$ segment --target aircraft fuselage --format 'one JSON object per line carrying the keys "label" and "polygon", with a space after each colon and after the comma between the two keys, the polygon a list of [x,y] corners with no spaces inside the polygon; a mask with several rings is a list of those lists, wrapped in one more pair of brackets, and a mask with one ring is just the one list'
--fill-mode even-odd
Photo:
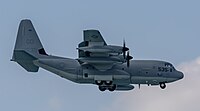
{"label": "aircraft fuselage", "polygon": [[129,54],[129,49],[126,45],[124,39],[122,46],[108,45],[98,30],[83,30],[83,41],[78,44],[78,58],[76,59],[66,58],[49,55],[46,52],[37,34],[31,21],[26,19],[25,19],[20,22],[15,45],[13,52],[13,55],[11,60],[17,62],[21,66],[28,72],[38,72],[39,67],[54,73],[62,77],[74,82],[84,84],[93,84],[98,85],[100,91],[104,91],[107,90],[111,91],[118,90],[130,90],[134,88],[133,84],[139,84],[155,85],[159,85],[163,90],[166,86],[165,82],[166,83],[172,82],[183,78],[183,73],[175,69],[171,63],[163,61],[149,60],[130,60],[134,58]]}
{"label": "aircraft fuselage", "polygon": [[163,83],[167,83],[175,81],[183,78],[183,73],[179,71],[176,70],[170,63],[162,61],[150,60],[132,60],[130,63],[130,67],[127,67],[125,63],[123,64],[118,64],[114,65],[111,69],[104,71],[100,71],[96,69],[93,66],[89,65],[80,65],[77,60],[65,58],[55,57],[50,58],[52,59],[46,58],[45,58],[34,61],[34,64],[45,69],[54,73],[62,77],[77,83],[88,84],[95,84],[105,86],[108,86],[102,83],[98,84],[97,81],[101,82],[102,81],[106,82],[107,81],[111,81],[113,82],[110,84],[123,85],[125,86],[123,88],[129,87],[130,84],[139,84],[156,85],[160,85]]}

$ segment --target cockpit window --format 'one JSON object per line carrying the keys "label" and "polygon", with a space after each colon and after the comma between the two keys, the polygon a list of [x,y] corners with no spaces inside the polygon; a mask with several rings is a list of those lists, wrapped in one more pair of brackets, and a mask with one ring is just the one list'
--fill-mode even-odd
{"label": "cockpit window", "polygon": [[165,66],[168,67],[172,68],[173,66],[173,65],[169,63],[165,63]]}
{"label": "cockpit window", "polygon": [[171,72],[175,71],[175,69],[172,64],[166,62],[165,64],[164,62],[164,66],[159,66],[158,69],[159,72]]}
{"label": "cockpit window", "polygon": [[175,69],[171,63],[165,63],[165,67],[170,68],[170,72],[174,71]]}

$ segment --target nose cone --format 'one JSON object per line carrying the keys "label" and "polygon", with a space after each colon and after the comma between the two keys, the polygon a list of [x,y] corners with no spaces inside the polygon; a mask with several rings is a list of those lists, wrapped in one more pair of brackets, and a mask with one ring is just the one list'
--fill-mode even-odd
{"label": "nose cone", "polygon": [[182,72],[178,71],[177,75],[178,79],[182,79],[184,76],[184,74]]}

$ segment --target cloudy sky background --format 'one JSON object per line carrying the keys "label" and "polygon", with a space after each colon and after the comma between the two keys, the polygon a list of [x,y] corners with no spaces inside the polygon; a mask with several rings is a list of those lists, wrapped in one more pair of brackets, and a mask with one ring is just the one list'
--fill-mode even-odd
{"label": "cloudy sky background", "polygon": [[[199,50],[200,32],[200,18],[199,7],[200,1],[196,0],[170,0],[166,1],[154,0],[141,0],[143,1],[127,0],[120,1],[112,0],[109,1],[105,0],[98,1],[94,0],[55,0],[57,1],[49,0],[19,0],[15,1],[11,0],[0,0],[0,63],[1,67],[0,90],[0,110],[5,111],[59,111],[69,110],[78,111],[82,110],[93,111],[108,111],[112,110],[121,111],[131,111],[135,110],[140,111],[153,111],[157,110],[168,111],[178,111],[199,110],[200,95],[200,54]],[[98,91],[97,87],[92,85],[80,85],[61,78],[49,72],[42,69],[37,73],[28,73],[17,64],[9,61],[11,57],[16,37],[17,30],[20,20],[25,18],[31,19],[34,25],[46,51],[50,54],[76,58],[77,54],[76,48],[78,43],[82,41],[82,31],[85,29],[99,29],[104,37],[108,44],[116,44],[121,45],[124,37],[126,39],[126,43],[135,59],[152,59],[165,60],[174,64],[176,68],[184,72],[185,76],[184,79],[167,85],[167,89],[162,90],[158,87],[152,87],[142,86],[140,90],[136,86],[134,90],[126,92],[102,92]]]}

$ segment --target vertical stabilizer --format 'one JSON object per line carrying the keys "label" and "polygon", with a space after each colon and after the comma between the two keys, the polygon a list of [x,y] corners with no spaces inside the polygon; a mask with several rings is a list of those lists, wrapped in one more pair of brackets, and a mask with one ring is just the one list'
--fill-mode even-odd
{"label": "vertical stabilizer", "polygon": [[34,28],[33,25],[30,20],[24,19],[26,20],[22,20],[20,23],[17,35],[17,37],[15,45],[13,54],[12,61],[15,61],[28,71],[31,72],[37,72],[39,67],[38,67],[33,64],[33,60],[35,60],[40,57],[43,56],[47,55],[42,45]]}

